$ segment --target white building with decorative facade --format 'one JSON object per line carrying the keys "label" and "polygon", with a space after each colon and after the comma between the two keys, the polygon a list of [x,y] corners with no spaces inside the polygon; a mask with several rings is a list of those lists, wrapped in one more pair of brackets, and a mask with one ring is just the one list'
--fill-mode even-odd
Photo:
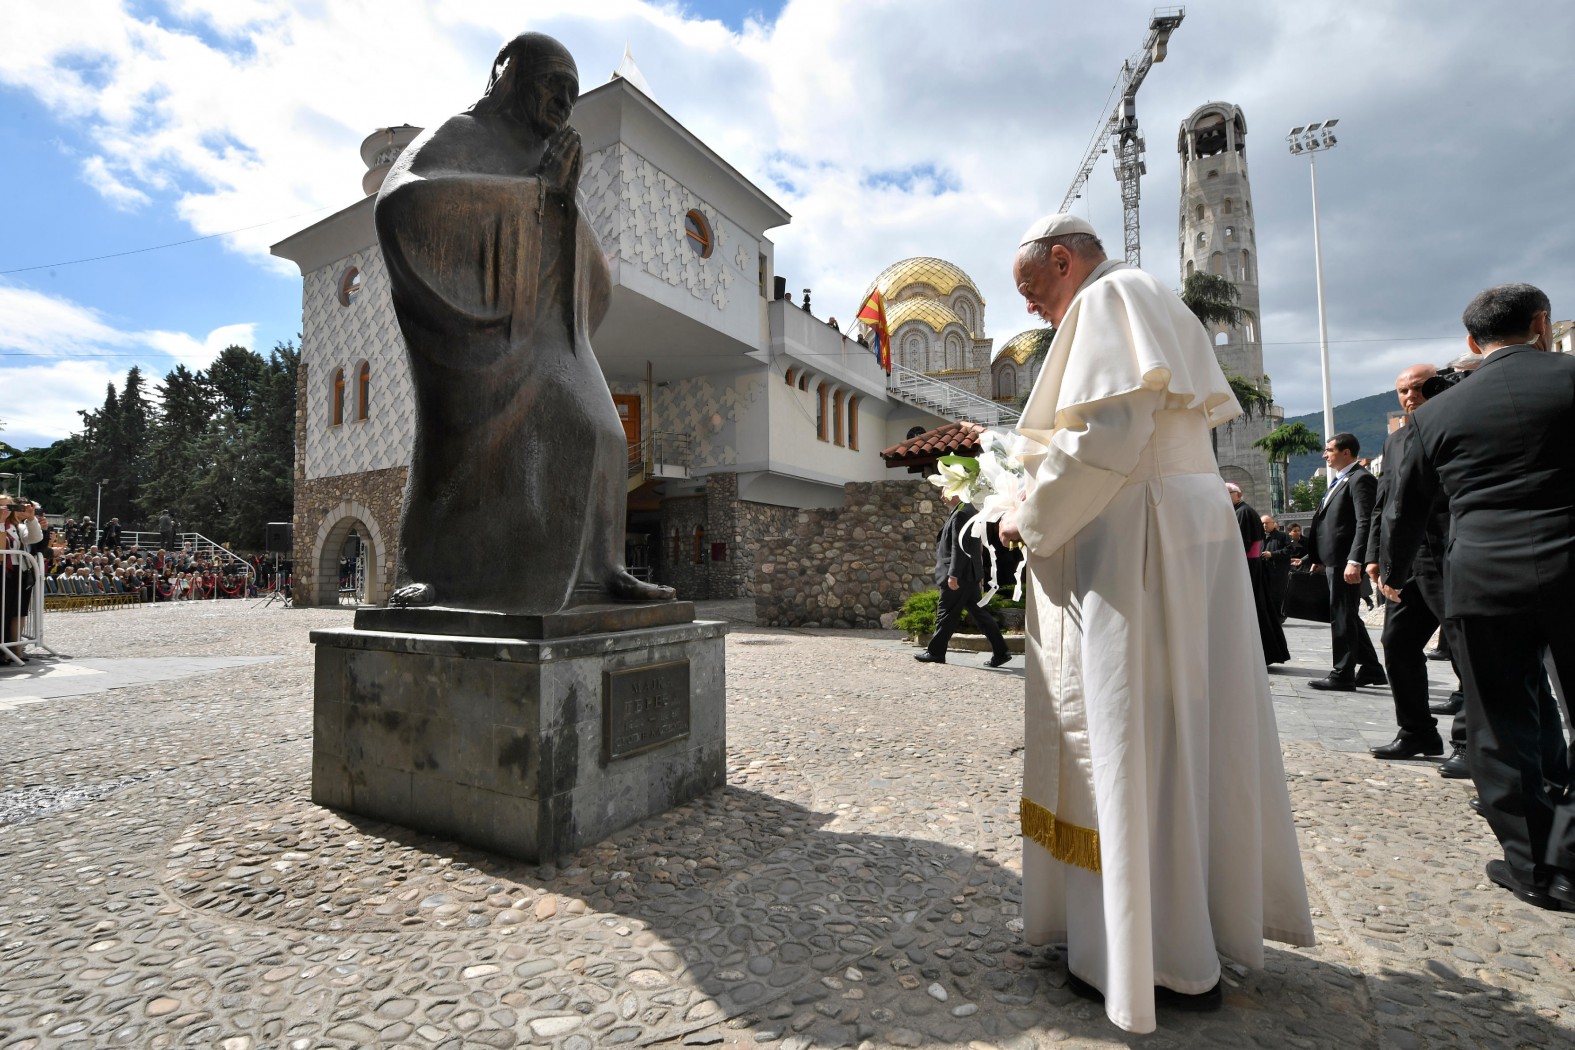
{"label": "white building with decorative facade", "polygon": [[[909,284],[892,309],[894,334],[920,336],[914,352],[936,376],[886,377],[869,348],[775,293],[774,247],[766,232],[790,221],[789,214],[627,80],[617,78],[580,96],[572,120],[584,144],[580,204],[608,256],[613,288],[608,316],[591,341],[625,423],[630,448],[629,565],[678,589],[683,597],[730,597],[751,593],[756,558],[769,537],[791,533],[803,509],[841,506],[846,483],[887,480],[880,452],[909,434],[957,418],[997,422],[981,295],[957,268],[933,259],[923,297]],[[273,246],[273,253],[297,263],[303,276],[303,344],[298,390],[294,566],[299,601],[330,605],[348,590],[367,603],[384,601],[392,584],[400,505],[415,432],[409,372],[372,220],[373,201],[389,164],[420,130],[406,126],[381,129],[363,143],[364,198]],[[341,567],[354,564],[361,570],[355,583],[341,579]]]}

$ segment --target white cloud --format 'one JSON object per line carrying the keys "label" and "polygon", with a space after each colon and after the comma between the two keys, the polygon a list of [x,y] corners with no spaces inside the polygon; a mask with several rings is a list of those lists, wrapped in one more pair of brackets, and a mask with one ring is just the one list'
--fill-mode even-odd
{"label": "white cloud", "polygon": [[0,283],[0,317],[6,318],[6,323],[0,326],[0,349],[33,356],[61,356],[129,345],[133,340],[129,333],[120,331],[105,323],[96,311],[67,300],[18,286]]}
{"label": "white cloud", "polygon": [[92,156],[84,161],[82,167],[85,180],[107,200],[118,209],[129,211],[150,203],[150,198],[140,190],[127,185],[110,172],[103,156]]}
{"label": "white cloud", "polygon": [[[1085,9],[1039,0],[993,0],[960,13],[952,0],[789,0],[775,23],[734,32],[671,3],[489,0],[382,0],[376,5],[308,0],[174,0],[158,21],[114,0],[85,0],[75,5],[12,4],[0,75],[85,132],[93,152],[84,174],[116,205],[166,199],[200,235],[351,203],[360,192],[359,140],[379,125],[436,123],[477,98],[497,44],[525,28],[554,33],[577,55],[585,87],[604,81],[628,45],[665,109],[795,214],[793,224],[776,232],[778,270],[795,290],[810,285],[819,312],[847,318],[873,275],[905,255],[942,255],[969,272],[988,300],[988,331],[999,343],[1031,324],[1008,278],[1012,246],[1029,220],[1058,206],[1120,65],[1141,41],[1151,4],[1120,0]],[[1193,6],[1137,99],[1149,147],[1142,211],[1145,268],[1176,282],[1176,127],[1198,104],[1216,98],[1242,104],[1249,122],[1267,365],[1289,413],[1319,401],[1305,160],[1288,156],[1280,137],[1291,125],[1337,115],[1348,132],[1319,168],[1336,398],[1384,388],[1423,343],[1367,344],[1355,340],[1450,335],[1461,304],[1485,283],[1517,276],[1554,289],[1575,282],[1561,202],[1575,134],[1575,81],[1564,75],[1557,49],[1523,49],[1513,27],[1535,23],[1543,40],[1568,38],[1573,15],[1520,0],[1493,5],[1362,0],[1318,6],[1223,2]],[[1118,247],[1122,207],[1105,157],[1076,206]],[[237,233],[229,246],[279,270],[265,250],[303,220]],[[208,339],[159,335],[184,358],[209,351]]]}
{"label": "white cloud", "polygon": [[0,330],[0,423],[4,424],[4,440],[21,448],[47,444],[80,429],[78,410],[102,405],[107,382],[121,383],[128,368],[140,363],[150,384],[157,381],[177,363],[204,369],[227,345],[253,346],[256,325],[247,322],[218,327],[200,339],[182,332],[133,330],[116,327],[97,311],[74,302],[26,288],[0,283],[0,316],[7,320]]}
{"label": "white cloud", "polygon": [[0,403],[0,440],[22,449],[47,445],[81,428],[79,411],[103,405],[107,385],[114,382],[118,389],[124,378],[124,371],[107,361],[78,359],[28,364],[0,369],[0,379],[7,393]]}
{"label": "white cloud", "polygon": [[232,345],[254,349],[256,324],[252,323],[225,325],[215,329],[200,341],[185,333],[157,331],[141,333],[140,338],[148,345],[171,356],[177,362],[193,370],[204,368],[211,364],[221,351]]}

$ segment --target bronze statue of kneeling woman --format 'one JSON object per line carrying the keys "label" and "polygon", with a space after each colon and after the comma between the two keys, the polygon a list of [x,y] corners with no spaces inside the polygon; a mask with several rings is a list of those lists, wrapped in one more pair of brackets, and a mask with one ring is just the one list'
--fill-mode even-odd
{"label": "bronze statue of kneeling woman", "polygon": [[375,222],[391,282],[394,307],[407,347],[418,411],[414,450],[402,510],[394,603],[537,614],[597,601],[666,601],[674,589],[637,580],[624,565],[627,459],[626,437],[589,339],[607,312],[612,283],[603,250],[576,205],[582,144],[568,122],[578,91],[577,69],[567,49],[547,35],[527,32],[508,43],[498,54],[485,95],[477,104],[417,137],[392,166],[375,205]]}

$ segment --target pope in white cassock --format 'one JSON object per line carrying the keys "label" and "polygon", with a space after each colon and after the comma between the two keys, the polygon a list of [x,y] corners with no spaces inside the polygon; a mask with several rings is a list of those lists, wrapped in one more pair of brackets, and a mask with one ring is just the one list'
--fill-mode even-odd
{"label": "pope in white cassock", "polygon": [[1209,431],[1241,413],[1202,327],[1175,294],[1146,273],[1107,258],[1092,228],[1081,219],[1058,213],[1036,223],[1021,240],[1013,276],[1030,309],[1058,327],[1018,428],[1034,451],[1022,456],[1028,474],[1025,501],[1002,522],[1002,537],[1026,543],[1028,592],[1025,764],[1022,802],[1024,933],[1030,943],[1067,943],[1070,987],[1085,998],[1103,998],[1108,1018],[1127,1031],[1146,1033],[1156,1028],[1156,1003],[1194,1010],[1216,1009],[1221,1003],[1219,953],[1253,968],[1263,964],[1265,938],[1304,947],[1315,942],[1240,534],[1213,455]]}

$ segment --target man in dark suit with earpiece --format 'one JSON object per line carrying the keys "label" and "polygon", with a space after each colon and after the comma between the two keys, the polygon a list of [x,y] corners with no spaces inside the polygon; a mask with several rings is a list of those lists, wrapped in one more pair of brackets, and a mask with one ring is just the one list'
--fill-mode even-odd
{"label": "man in dark suit with earpiece", "polygon": [[1575,682],[1575,422],[1575,358],[1551,352],[1550,302],[1542,291],[1525,283],[1492,287],[1472,300],[1463,316],[1470,349],[1486,358],[1471,378],[1420,406],[1383,514],[1388,546],[1380,578],[1391,597],[1405,584],[1426,531],[1429,509],[1440,491],[1449,499],[1450,537],[1443,578],[1446,615],[1457,620],[1465,699],[1467,761],[1485,815],[1505,853],[1486,865],[1487,878],[1529,904],[1553,910],[1575,906],[1575,811],[1562,723],[1543,701],[1544,655],[1549,655],[1561,682]]}

